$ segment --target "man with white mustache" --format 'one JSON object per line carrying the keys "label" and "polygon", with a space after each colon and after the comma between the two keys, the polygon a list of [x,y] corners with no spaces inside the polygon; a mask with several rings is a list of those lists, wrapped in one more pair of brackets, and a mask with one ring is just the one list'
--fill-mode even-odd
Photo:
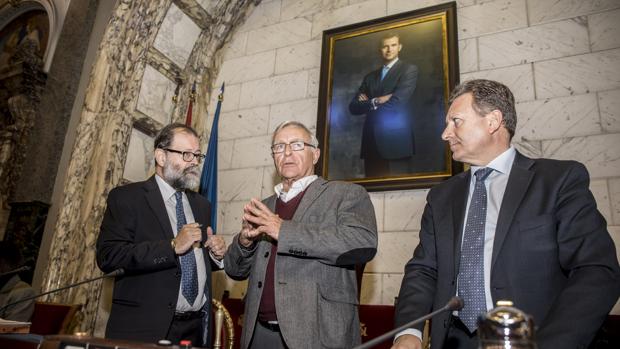
{"label": "man with white mustache", "polygon": [[133,183],[113,189],[108,196],[107,207],[97,244],[97,262],[102,271],[109,272],[122,268],[126,273],[116,278],[111,310],[105,337],[150,342],[167,339],[176,345],[182,340],[191,340],[194,346],[211,346],[209,329],[211,296],[211,269],[221,269],[226,246],[222,236],[214,236],[210,224],[211,205],[204,197],[191,190],[198,187],[201,173],[199,166],[204,157],[200,150],[198,134],[192,128],[179,123],[173,123],[163,128],[155,140],[155,154],[156,174],[144,182]]}

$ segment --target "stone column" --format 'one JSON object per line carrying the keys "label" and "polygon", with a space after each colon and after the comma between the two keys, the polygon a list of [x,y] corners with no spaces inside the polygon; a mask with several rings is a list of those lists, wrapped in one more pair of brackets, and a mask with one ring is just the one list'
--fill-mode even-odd
{"label": "stone column", "polygon": [[[48,290],[96,276],[101,274],[95,263],[95,245],[104,211],[107,193],[121,181],[132,125],[139,117],[135,111],[140,86],[146,62],[152,60],[149,50],[172,0],[119,0],[104,36],[93,69],[78,127],[76,140],[69,165],[58,220],[54,229],[48,265],[42,285],[42,290]],[[192,80],[200,78],[199,94],[195,108],[195,125],[200,133],[204,133],[204,118],[211,84],[219,65],[216,54],[237,24],[244,19],[249,5],[260,1],[234,0],[222,0],[212,5],[208,13],[194,1],[186,0],[175,0],[175,4],[196,20],[202,31],[186,67],[180,74],[185,83],[180,96],[186,96]],[[81,330],[92,331],[95,325],[96,313],[101,294],[101,282],[94,282],[50,297],[51,301],[67,303],[83,304]],[[173,119],[182,120],[185,116],[184,108],[177,108]],[[179,106],[188,105],[184,97],[179,100]]]}

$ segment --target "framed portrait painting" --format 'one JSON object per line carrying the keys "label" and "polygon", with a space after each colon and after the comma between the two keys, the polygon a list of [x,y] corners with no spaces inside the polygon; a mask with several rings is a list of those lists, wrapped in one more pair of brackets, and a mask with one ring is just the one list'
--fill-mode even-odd
{"label": "framed portrait painting", "polygon": [[317,132],[323,153],[317,170],[325,179],[351,181],[365,186],[369,190],[385,190],[429,187],[446,179],[463,170],[461,164],[452,161],[449,146],[441,139],[449,93],[458,81],[458,69],[455,2],[449,3],[325,31],[323,37]]}

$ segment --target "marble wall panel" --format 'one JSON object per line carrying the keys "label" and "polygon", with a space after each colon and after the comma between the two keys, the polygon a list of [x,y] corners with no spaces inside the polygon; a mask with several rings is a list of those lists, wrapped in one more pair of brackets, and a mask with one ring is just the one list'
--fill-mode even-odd
{"label": "marble wall panel", "polygon": [[399,273],[403,272],[403,268],[407,261],[411,258],[413,251],[418,244],[419,240],[419,231],[408,231],[406,232],[392,232],[379,234],[378,249],[377,254],[373,260],[366,265],[365,272],[372,273]]}
{"label": "marble wall panel", "polygon": [[[612,178],[608,180],[610,200],[612,220],[607,223],[611,225],[616,225],[620,226],[620,178],[616,177],[617,178]],[[617,249],[620,250],[620,244],[616,243]]]}
{"label": "marble wall panel", "polygon": [[314,97],[314,98],[318,97],[319,88],[320,76],[320,70],[318,69],[313,69],[308,71],[308,84],[307,97]]}
{"label": "marble wall panel", "polygon": [[218,139],[218,170],[230,169],[232,164],[232,153],[234,141],[232,140],[226,140]]}
{"label": "marble wall panel", "polygon": [[374,209],[377,225],[377,229],[379,233],[384,232],[385,203],[385,194],[381,192],[373,192],[369,193]]}
{"label": "marble wall panel", "polygon": [[567,137],[592,135],[601,133],[601,127],[598,110],[596,94],[586,94],[573,96],[531,101],[516,104],[518,119],[518,125],[514,140],[538,140],[553,139]]}
{"label": "marble wall panel", "polygon": [[543,156],[542,151],[542,141],[526,141],[522,139],[513,139],[512,143],[519,152],[528,157],[535,158],[539,158]]}
{"label": "marble wall panel", "polygon": [[360,299],[360,304],[381,304],[382,284],[382,274],[374,274],[364,273],[362,279]]}
{"label": "marble wall panel", "polygon": [[136,182],[145,180],[154,173],[154,156],[153,152],[154,146],[154,138],[134,128],[132,129],[123,174],[123,178],[132,182]]}
{"label": "marble wall panel", "polygon": [[175,83],[167,78],[165,76],[149,65],[145,68],[141,85],[136,109],[146,115],[157,121],[163,125],[170,123],[172,114],[174,107],[172,100],[175,88]]}
{"label": "marble wall panel", "polygon": [[302,123],[313,130],[316,126],[317,114],[317,107],[318,101],[314,98],[310,99],[305,99],[278,104],[271,105],[268,132],[272,133],[278,125],[285,121],[294,120]]}
{"label": "marble wall panel", "polygon": [[305,70],[293,73],[242,83],[239,108],[249,108],[257,106],[279,103],[301,99],[305,97],[306,93],[308,74]]}
{"label": "marble wall panel", "polygon": [[237,281],[230,278],[223,272],[216,272],[212,274],[213,293],[213,297],[220,300],[225,289],[229,292],[229,297],[235,299],[244,299],[247,289],[248,280],[241,281]]}
{"label": "marble wall panel", "polygon": [[300,44],[277,49],[277,52],[275,62],[275,74],[282,74],[319,67],[320,66],[321,52],[321,40],[314,40]]}
{"label": "marble wall panel", "polygon": [[412,191],[385,192],[384,217],[384,232],[399,231],[406,231],[419,230],[422,215],[426,201],[428,190],[410,190]]}
{"label": "marble wall panel", "polygon": [[260,107],[249,109],[239,110],[232,112],[222,113],[220,120],[219,137],[223,140],[249,137],[268,134],[267,128],[269,120],[269,107],[267,106]]}
{"label": "marble wall panel", "polygon": [[223,63],[215,85],[220,86],[222,82],[226,82],[228,84],[232,84],[269,77],[274,73],[274,69],[276,58],[276,50],[271,50],[252,55],[235,58],[228,60]]}
{"label": "marble wall panel", "polygon": [[229,42],[225,44],[223,57],[225,61],[226,60],[240,57],[245,55],[248,35],[247,31],[242,33],[238,33],[231,38]]}
{"label": "marble wall panel", "polygon": [[[424,8],[445,3],[447,2],[443,0],[420,0],[416,1],[406,0],[387,0],[387,14],[390,15]],[[474,5],[476,0],[457,0],[457,8]]]}
{"label": "marble wall panel", "polygon": [[250,137],[237,139],[234,144],[232,166],[234,168],[239,168],[263,166],[267,166],[272,164],[272,158],[270,149],[271,143],[271,135],[264,135],[266,136]]}
{"label": "marble wall panel", "polygon": [[567,160],[575,160],[584,164],[590,173],[592,179],[617,176],[620,172],[620,155],[617,150],[620,149],[620,138],[619,134],[607,134],[593,136],[568,138],[557,140],[543,141],[542,148],[544,157]]}
{"label": "marble wall panel", "polygon": [[305,19],[298,18],[289,21],[283,22],[253,30],[249,32],[246,50],[249,54],[292,45],[305,42],[310,39],[312,23]]}
{"label": "marble wall panel", "polygon": [[620,9],[618,10],[595,14],[588,16],[588,22],[591,46],[592,51],[596,51],[616,48],[620,47],[620,26],[618,23],[618,18],[620,18]]}
{"label": "marble wall panel", "polygon": [[515,66],[481,71],[463,74],[461,74],[461,82],[472,79],[486,79],[495,80],[501,82],[509,87],[513,93],[516,102],[527,101],[535,99],[534,92],[534,82],[531,64],[529,64]]}
{"label": "marble wall panel", "polygon": [[537,98],[547,98],[557,96],[564,96],[620,88],[620,49],[610,50],[587,54],[534,63],[534,74],[536,82],[536,94]]}
{"label": "marble wall panel", "polygon": [[248,31],[277,23],[280,21],[281,4],[281,0],[273,0],[275,1],[266,2],[255,8],[246,19],[243,25],[239,28],[239,32],[246,32]]}
{"label": "marble wall panel", "polygon": [[248,168],[228,170],[220,170],[218,178],[218,199],[221,201],[235,201],[248,200],[253,197],[257,197],[261,194],[262,172],[262,168],[258,167],[253,168]]}
{"label": "marble wall panel", "polygon": [[585,53],[589,52],[588,30],[584,17],[572,19],[505,32],[479,37],[478,42],[480,61],[480,70],[513,65]]}
{"label": "marble wall panel", "polygon": [[527,26],[527,20],[525,0],[497,0],[475,5],[461,8],[458,12],[458,35],[459,39],[463,39],[475,37],[482,35],[519,28],[523,28]]}
{"label": "marble wall panel", "polygon": [[478,45],[476,37],[471,39],[460,40],[458,41],[459,51],[459,69],[460,73],[465,73],[474,71],[478,70]]}
{"label": "marble wall panel", "polygon": [[598,100],[600,111],[602,129],[607,132],[620,132],[620,90],[611,90],[611,91],[598,92]]}
{"label": "marble wall panel", "polygon": [[222,234],[233,235],[240,231],[243,212],[243,207],[247,204],[249,200],[245,200],[243,201],[238,201],[226,202],[224,207],[222,211],[222,215],[219,217],[218,222],[220,221],[223,223],[222,230]]}
{"label": "marble wall panel", "polygon": [[382,17],[386,15],[386,4],[385,0],[372,0],[355,4],[315,15],[312,25],[312,38],[316,39],[320,39],[323,31],[328,29],[350,24],[362,22],[370,19]]}
{"label": "marble wall panel", "polygon": [[263,176],[261,188],[261,199],[266,198],[270,196],[275,194],[274,188],[280,181],[280,180],[274,165],[272,161],[271,166],[267,166],[263,168]]}
{"label": "marble wall panel", "polygon": [[608,183],[608,179],[595,179],[590,182],[589,188],[595,199],[598,209],[604,217],[608,224],[613,224],[612,219],[610,199]]}
{"label": "marble wall panel", "polygon": [[324,7],[324,0],[282,0],[281,14],[281,18],[283,21],[295,18],[304,17],[310,17],[316,13],[321,11]]}
{"label": "marble wall panel", "polygon": [[527,6],[530,23],[535,24],[542,22],[546,22],[578,16],[591,13],[620,7],[620,5],[617,0],[598,0],[594,1],[574,0],[527,0]]}
{"label": "marble wall panel", "polygon": [[153,44],[154,47],[181,67],[184,67],[190,55],[196,41],[201,31],[199,27],[173,3],[170,7],[163,21]]}
{"label": "marble wall panel", "polygon": [[[395,305],[395,301],[398,296],[404,274],[402,272],[398,274],[383,274],[382,287],[382,300],[381,304],[386,305]],[[410,252],[413,254],[413,251]],[[403,267],[404,270],[404,264]]]}

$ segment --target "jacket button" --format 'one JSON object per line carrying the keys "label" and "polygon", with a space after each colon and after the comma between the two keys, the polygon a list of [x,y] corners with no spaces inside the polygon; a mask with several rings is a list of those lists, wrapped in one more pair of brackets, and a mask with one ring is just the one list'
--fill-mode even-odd
{"label": "jacket button", "polygon": [[260,280],[258,283],[258,288],[261,288],[262,287],[262,283]]}
{"label": "jacket button", "polygon": [[266,259],[269,255],[269,252],[265,252],[264,256]]}

